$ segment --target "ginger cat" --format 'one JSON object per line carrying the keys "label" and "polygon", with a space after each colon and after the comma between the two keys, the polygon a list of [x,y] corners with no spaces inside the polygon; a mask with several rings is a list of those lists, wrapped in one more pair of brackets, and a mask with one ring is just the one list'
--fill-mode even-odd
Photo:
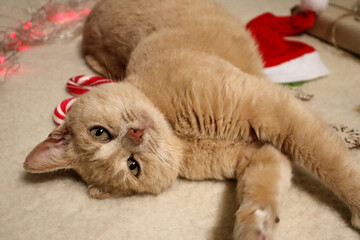
{"label": "ginger cat", "polygon": [[122,79],[120,83],[100,85],[78,99],[68,114],[63,124],[56,129],[27,156],[24,167],[27,171],[37,173],[73,168],[87,183],[90,196],[97,198],[145,193],[158,194],[170,187],[177,177],[199,180],[206,179],[237,179],[237,202],[239,206],[234,230],[234,239],[255,240],[273,239],[273,229],[279,221],[278,210],[282,195],[290,185],[291,173],[291,162],[299,164],[315,175],[337,196],[346,203],[352,213],[352,223],[355,227],[360,228],[360,167],[333,131],[280,86],[271,83],[262,75],[262,62],[250,35],[240,23],[214,3],[200,0],[103,0],[96,5],[87,19],[84,30],[83,47],[88,64],[95,70]]}

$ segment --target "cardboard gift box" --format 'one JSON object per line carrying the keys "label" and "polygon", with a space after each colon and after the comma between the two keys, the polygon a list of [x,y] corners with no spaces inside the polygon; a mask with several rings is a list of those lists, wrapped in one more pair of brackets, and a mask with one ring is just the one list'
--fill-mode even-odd
{"label": "cardboard gift box", "polygon": [[338,47],[342,48],[358,55],[360,55],[360,0],[332,0],[329,4],[328,8],[317,16],[317,18],[313,26],[306,31],[310,34],[326,41]]}

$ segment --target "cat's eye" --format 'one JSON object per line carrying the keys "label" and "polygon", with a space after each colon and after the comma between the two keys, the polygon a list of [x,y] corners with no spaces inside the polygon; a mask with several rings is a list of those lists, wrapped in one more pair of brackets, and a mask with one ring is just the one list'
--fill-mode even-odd
{"label": "cat's eye", "polygon": [[134,176],[138,176],[138,175],[140,171],[140,167],[138,163],[135,159],[131,157],[130,159],[129,157],[127,164],[130,171]]}
{"label": "cat's eye", "polygon": [[90,129],[90,135],[95,139],[99,141],[106,142],[111,140],[111,136],[109,132],[109,131],[102,127],[94,127]]}

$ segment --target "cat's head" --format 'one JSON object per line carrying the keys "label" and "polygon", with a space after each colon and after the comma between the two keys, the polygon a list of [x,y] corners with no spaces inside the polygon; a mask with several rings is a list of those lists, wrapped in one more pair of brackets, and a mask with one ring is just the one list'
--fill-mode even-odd
{"label": "cat's head", "polygon": [[52,132],[47,139],[34,148],[25,160],[24,167],[27,171],[36,173],[53,171],[60,169],[73,169],[80,174],[89,187],[90,196],[101,198],[113,195],[129,195],[137,193],[158,193],[170,186],[177,177],[182,150],[180,143],[162,114],[143,94],[130,84],[122,82],[113,84],[105,84],[94,89],[79,98],[74,104],[66,117],[65,122]]}

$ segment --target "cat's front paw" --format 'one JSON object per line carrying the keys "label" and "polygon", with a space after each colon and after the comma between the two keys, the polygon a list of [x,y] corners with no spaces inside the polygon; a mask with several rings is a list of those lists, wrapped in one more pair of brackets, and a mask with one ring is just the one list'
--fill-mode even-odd
{"label": "cat's front paw", "polygon": [[360,215],[354,212],[352,212],[352,216],[351,221],[352,225],[357,229],[360,229]]}
{"label": "cat's front paw", "polygon": [[89,185],[88,188],[88,193],[90,197],[97,199],[103,199],[108,198],[112,195],[109,193],[107,193],[103,191],[97,187],[93,186],[94,185]]}
{"label": "cat's front paw", "polygon": [[253,205],[251,206],[246,206],[240,207],[236,214],[236,221],[234,231],[234,240],[273,240],[273,230],[275,226],[280,220],[276,214],[274,214],[270,207],[266,207]]}

